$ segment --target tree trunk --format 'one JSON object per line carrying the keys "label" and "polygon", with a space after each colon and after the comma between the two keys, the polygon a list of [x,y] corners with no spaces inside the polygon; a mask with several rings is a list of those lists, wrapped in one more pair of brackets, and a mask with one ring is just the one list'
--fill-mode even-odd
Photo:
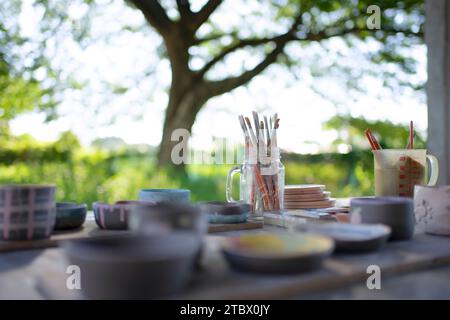
{"label": "tree trunk", "polygon": [[175,165],[171,157],[172,149],[180,141],[171,141],[171,136],[174,130],[182,128],[188,130],[190,133],[195,120],[196,116],[201,108],[207,100],[207,97],[201,94],[203,88],[199,85],[196,89],[191,90],[184,94],[171,94],[169,100],[168,106],[166,111],[163,129],[163,133],[158,154],[158,166],[173,167],[179,171],[185,171],[185,164]]}

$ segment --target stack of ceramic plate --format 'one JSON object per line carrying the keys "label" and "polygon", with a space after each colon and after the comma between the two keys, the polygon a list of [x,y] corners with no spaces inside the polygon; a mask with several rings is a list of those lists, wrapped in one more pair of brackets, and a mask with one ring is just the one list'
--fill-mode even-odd
{"label": "stack of ceramic plate", "polygon": [[284,208],[288,210],[301,209],[313,209],[333,207],[335,204],[335,200],[329,197],[331,192],[325,191],[325,185],[289,185],[285,187],[284,194]]}

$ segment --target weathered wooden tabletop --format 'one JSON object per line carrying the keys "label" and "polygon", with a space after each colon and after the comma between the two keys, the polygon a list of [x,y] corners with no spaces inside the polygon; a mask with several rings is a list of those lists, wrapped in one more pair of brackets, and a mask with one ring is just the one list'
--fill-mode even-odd
{"label": "weathered wooden tabletop", "polygon": [[[356,255],[334,255],[327,260],[323,268],[314,272],[299,275],[277,276],[246,274],[230,270],[217,248],[217,241],[220,237],[253,232],[289,232],[285,229],[266,225],[263,229],[242,231],[224,232],[208,237],[206,253],[204,257],[201,270],[197,271],[189,289],[181,295],[173,298],[206,299],[304,299],[312,298],[329,299],[337,298],[350,299],[370,299],[391,298],[400,299],[433,298],[450,299],[450,237],[441,237],[422,234],[416,234],[413,240],[405,242],[391,242],[379,252]],[[61,248],[50,248],[0,253],[0,299],[65,299],[80,298],[75,292],[65,289],[67,261]],[[381,268],[381,290],[369,290],[366,285],[367,275],[367,265],[378,264]]]}

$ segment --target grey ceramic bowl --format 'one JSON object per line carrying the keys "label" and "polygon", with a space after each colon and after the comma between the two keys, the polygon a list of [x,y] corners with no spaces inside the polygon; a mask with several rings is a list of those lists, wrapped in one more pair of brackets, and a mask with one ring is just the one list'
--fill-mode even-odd
{"label": "grey ceramic bowl", "polygon": [[133,206],[129,220],[129,227],[137,233],[147,235],[152,234],[167,233],[181,231],[192,233],[197,240],[199,249],[196,255],[196,262],[199,266],[201,260],[204,238],[208,228],[207,217],[197,207],[184,203],[177,203],[162,202],[149,206]]}
{"label": "grey ceramic bowl", "polygon": [[218,224],[224,224],[241,223],[247,221],[250,211],[250,205],[242,202],[233,203],[216,201],[212,201],[208,202],[203,202],[197,203],[197,205],[203,213],[207,215],[209,223]]}
{"label": "grey ceramic bowl", "polygon": [[54,230],[62,230],[75,229],[81,227],[85,221],[87,212],[87,204],[79,204],[72,202],[56,202],[56,220]]}
{"label": "grey ceramic bowl", "polygon": [[132,200],[128,201],[127,200],[123,201],[119,201],[112,205],[104,203],[99,202],[95,202],[93,205],[94,216],[97,224],[101,229],[120,230],[128,230],[128,225],[129,215],[132,207],[139,205],[140,206],[150,206],[154,204],[154,203],[146,201],[136,201]]}
{"label": "grey ceramic bowl", "polygon": [[81,285],[83,297],[89,299],[152,299],[163,298],[180,292],[187,286],[193,273],[195,255],[198,250],[198,243],[192,234],[180,232],[155,235],[133,235],[111,238],[84,239],[64,243],[65,250],[71,264],[79,266],[81,273]]}
{"label": "grey ceramic bowl", "polygon": [[148,206],[134,205],[129,220],[129,225],[131,230],[135,230],[144,233],[151,233],[158,229],[191,231],[201,237],[206,233],[207,227],[207,217],[196,207],[188,204],[180,203],[174,203],[163,202]]}
{"label": "grey ceramic bowl", "polygon": [[55,222],[55,193],[56,187],[53,185],[2,185],[0,188],[0,236],[2,240],[30,240],[48,238],[53,230]]}
{"label": "grey ceramic bowl", "polygon": [[139,200],[158,202],[186,203],[190,203],[190,190],[186,189],[142,189],[139,193]]}
{"label": "grey ceramic bowl", "polygon": [[391,233],[390,240],[408,240],[412,238],[414,234],[415,222],[413,200],[405,197],[375,197],[373,198],[355,198],[351,199],[351,204],[350,222],[353,223],[383,224],[389,226],[391,229]]}
{"label": "grey ceramic bowl", "polygon": [[338,252],[359,253],[373,251],[380,249],[385,244],[391,233],[390,228],[384,225],[378,224],[359,224],[337,223],[327,223],[325,224],[309,223],[299,224],[294,227],[296,231],[322,235],[329,237],[335,241],[335,250]]}

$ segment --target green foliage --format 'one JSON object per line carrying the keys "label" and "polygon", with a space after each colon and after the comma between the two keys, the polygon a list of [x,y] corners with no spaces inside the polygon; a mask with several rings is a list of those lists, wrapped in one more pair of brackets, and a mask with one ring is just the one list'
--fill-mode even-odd
{"label": "green foliage", "polygon": [[[377,138],[380,144],[384,148],[406,148],[409,136],[409,124],[405,125],[395,125],[388,120],[378,121],[369,121],[363,118],[356,118],[346,115],[336,115],[330,119],[324,124],[324,128],[330,130],[334,130],[338,132],[338,138],[334,144],[345,143],[352,145],[353,149],[366,149],[370,147],[365,136],[364,131],[368,128],[370,128]],[[426,148],[426,143],[420,132],[415,131],[414,144],[415,148]]]}

